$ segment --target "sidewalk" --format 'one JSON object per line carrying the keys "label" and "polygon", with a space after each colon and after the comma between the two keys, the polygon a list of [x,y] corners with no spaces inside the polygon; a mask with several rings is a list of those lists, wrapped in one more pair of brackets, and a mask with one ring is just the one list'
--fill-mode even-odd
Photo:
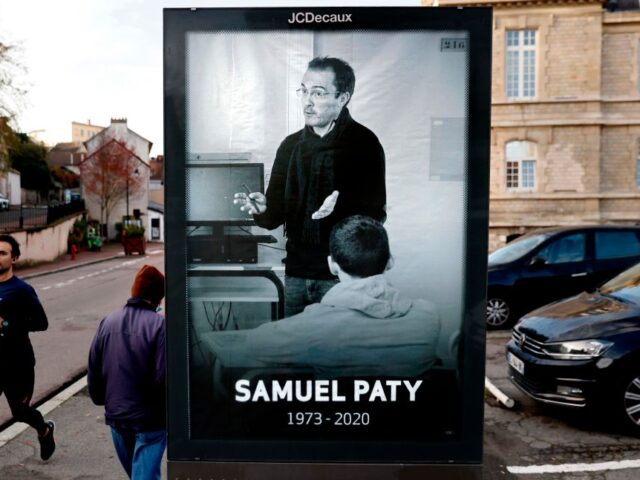
{"label": "sidewalk", "polygon": [[76,258],[73,261],[70,254],[65,254],[53,261],[40,264],[35,266],[23,267],[18,266],[13,272],[20,278],[25,279],[34,277],[57,271],[61,271],[106,260],[120,256],[124,257],[124,251],[121,243],[111,242],[103,245],[100,251],[94,251],[82,250],[76,254]]}
{"label": "sidewalk", "polygon": [[[40,409],[45,411],[45,418],[56,422],[55,437],[57,446],[54,455],[46,462],[40,459],[37,435],[30,427],[3,445],[3,436],[7,431],[0,433],[0,478],[15,480],[58,480],[81,479],[121,480],[128,479],[116,456],[112,441],[109,427],[104,424],[103,408],[92,404],[85,387],[74,395],[46,414],[47,401]],[[163,461],[163,478],[166,478],[166,461]],[[55,396],[50,402],[57,404]]]}

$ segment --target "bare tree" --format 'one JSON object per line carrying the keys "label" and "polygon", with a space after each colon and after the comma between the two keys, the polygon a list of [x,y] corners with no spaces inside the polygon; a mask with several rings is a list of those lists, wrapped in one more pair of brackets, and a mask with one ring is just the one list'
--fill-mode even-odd
{"label": "bare tree", "polygon": [[6,117],[12,120],[23,107],[26,93],[26,89],[20,85],[20,78],[26,73],[26,69],[19,59],[21,51],[18,46],[9,44],[0,40],[0,117]]}

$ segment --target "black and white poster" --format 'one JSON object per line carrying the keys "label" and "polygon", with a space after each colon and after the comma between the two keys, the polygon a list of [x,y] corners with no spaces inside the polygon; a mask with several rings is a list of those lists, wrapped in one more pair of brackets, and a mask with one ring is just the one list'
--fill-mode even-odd
{"label": "black and white poster", "polygon": [[413,8],[286,8],[280,9],[165,10],[165,122],[167,149],[169,409],[169,459],[250,462],[480,463],[484,356],[483,305],[486,263],[489,106],[490,11]]}

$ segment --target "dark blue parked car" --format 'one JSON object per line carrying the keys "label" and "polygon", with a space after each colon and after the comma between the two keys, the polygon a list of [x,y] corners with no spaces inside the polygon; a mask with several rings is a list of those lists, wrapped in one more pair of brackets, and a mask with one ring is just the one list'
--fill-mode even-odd
{"label": "dark blue parked car", "polygon": [[515,327],[506,352],[510,378],[520,389],[537,401],[577,408],[594,406],[611,415],[636,435],[640,435],[640,262],[591,293],[584,292],[576,296],[543,307],[525,315]]}
{"label": "dark blue parked car", "polygon": [[503,328],[511,326],[518,318],[533,309],[554,301],[571,296],[583,291],[592,291],[597,287],[640,260],[640,226],[585,226],[579,227],[544,229],[532,232],[517,239],[489,255],[487,311],[486,318],[488,328]]}

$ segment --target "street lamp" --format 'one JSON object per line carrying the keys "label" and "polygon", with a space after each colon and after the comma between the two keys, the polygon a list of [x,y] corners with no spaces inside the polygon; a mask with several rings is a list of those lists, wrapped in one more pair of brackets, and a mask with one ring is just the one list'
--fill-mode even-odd
{"label": "street lamp", "polygon": [[[129,176],[127,173],[126,182],[126,220],[130,220],[129,211]],[[134,174],[137,178],[140,175],[139,168],[138,170],[137,166],[133,172],[133,176]]]}

